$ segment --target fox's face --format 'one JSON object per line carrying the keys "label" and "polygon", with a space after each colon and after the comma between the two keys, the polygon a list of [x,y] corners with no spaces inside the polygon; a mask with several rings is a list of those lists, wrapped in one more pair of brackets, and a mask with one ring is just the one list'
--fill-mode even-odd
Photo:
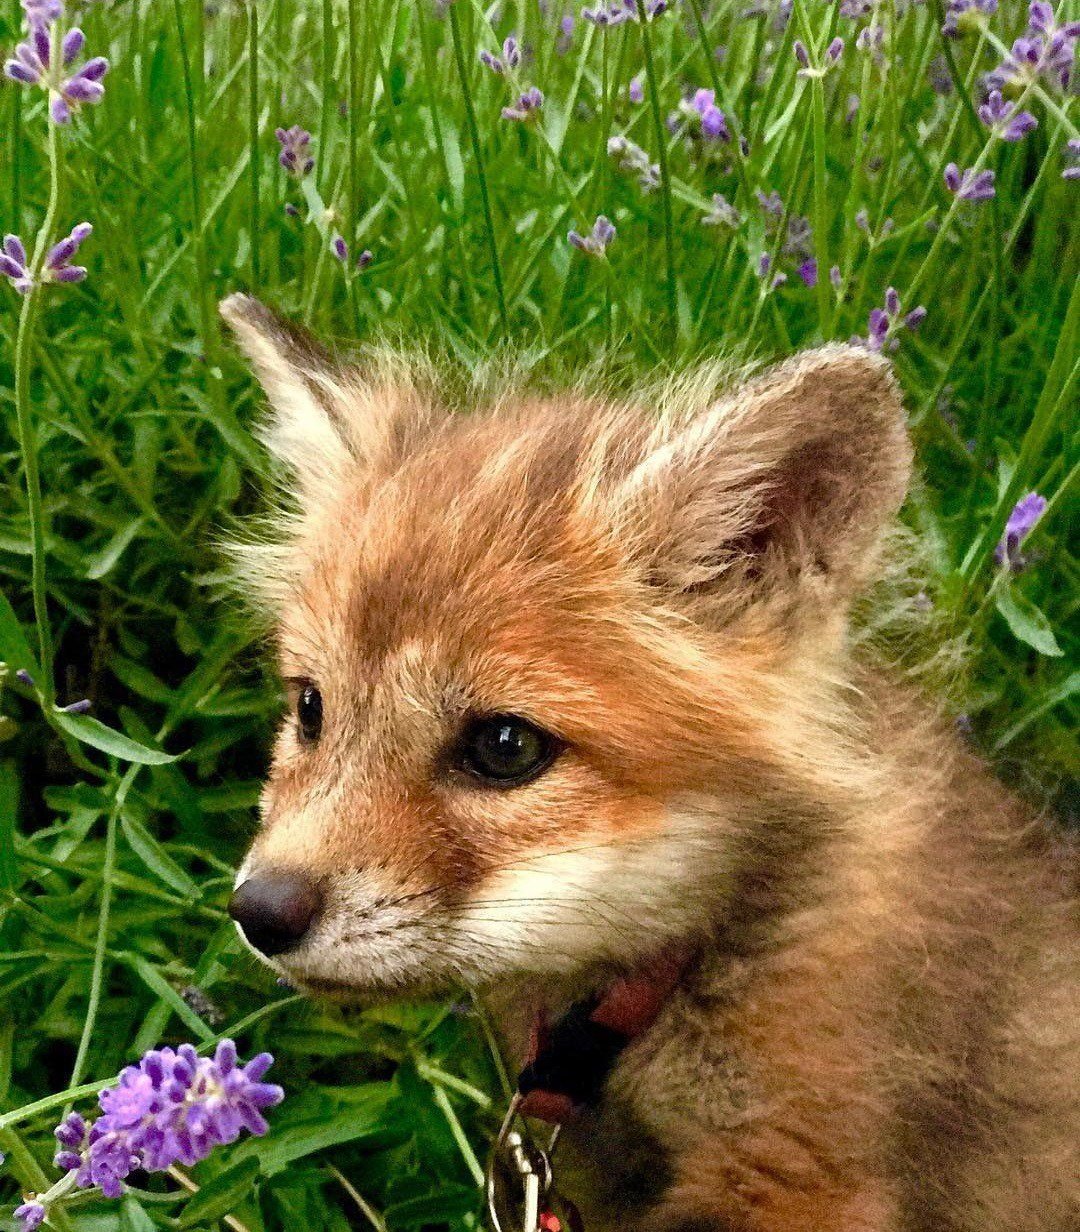
{"label": "fox's face", "polygon": [[275,617],[280,669],[290,694],[263,800],[261,829],[241,870],[232,910],[248,941],[293,981],[313,989],[403,990],[625,967],[708,931],[744,929],[785,884],[842,805],[855,742],[846,717],[844,653],[847,602],[871,572],[876,543],[906,488],[909,456],[898,399],[884,361],[861,350],[828,347],[720,396],[699,380],[673,384],[656,406],[613,404],[583,396],[514,402],[451,417],[394,364],[347,370],[254,301],[234,296],[223,309],[259,374],[273,408],[265,437],[290,472],[295,504],[274,547],[251,554],[247,572]]}

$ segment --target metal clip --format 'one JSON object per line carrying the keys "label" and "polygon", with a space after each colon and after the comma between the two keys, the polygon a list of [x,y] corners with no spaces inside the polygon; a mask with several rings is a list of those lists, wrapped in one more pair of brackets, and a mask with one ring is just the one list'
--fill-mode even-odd
{"label": "metal clip", "polygon": [[[493,1232],[541,1232],[542,1203],[553,1187],[553,1174],[550,1158],[562,1127],[556,1126],[546,1150],[536,1145],[519,1113],[522,1097],[519,1093],[511,1100],[489,1160],[486,1177],[486,1194],[488,1213]],[[502,1221],[519,1210],[521,1214],[514,1228]],[[517,1194],[507,1193],[510,1178],[515,1178],[520,1185]],[[514,1126],[518,1120],[521,1125],[521,1133]]]}

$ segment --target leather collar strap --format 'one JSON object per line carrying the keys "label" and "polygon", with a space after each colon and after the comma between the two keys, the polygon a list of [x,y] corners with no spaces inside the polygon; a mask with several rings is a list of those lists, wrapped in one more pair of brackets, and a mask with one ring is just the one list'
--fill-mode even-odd
{"label": "leather collar strap", "polygon": [[541,1016],[533,1030],[528,1060],[518,1077],[521,1115],[561,1124],[578,1109],[599,1103],[607,1077],[624,1048],[652,1026],[678,982],[686,962],[667,957],[636,974],[619,978],[604,992],[574,1003],[566,1013],[549,1028]]}

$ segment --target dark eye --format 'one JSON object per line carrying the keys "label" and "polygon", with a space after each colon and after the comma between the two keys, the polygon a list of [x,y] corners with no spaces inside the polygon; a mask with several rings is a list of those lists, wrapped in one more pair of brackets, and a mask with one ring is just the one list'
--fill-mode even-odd
{"label": "dark eye", "polygon": [[323,710],[321,693],[315,685],[309,683],[302,686],[298,694],[296,710],[300,734],[305,742],[314,742],[320,737],[323,719]]}
{"label": "dark eye", "polygon": [[511,715],[494,715],[475,719],[467,726],[458,749],[458,760],[461,767],[476,778],[495,785],[506,786],[518,785],[534,778],[550,765],[559,752],[558,742],[546,732],[524,719]]}

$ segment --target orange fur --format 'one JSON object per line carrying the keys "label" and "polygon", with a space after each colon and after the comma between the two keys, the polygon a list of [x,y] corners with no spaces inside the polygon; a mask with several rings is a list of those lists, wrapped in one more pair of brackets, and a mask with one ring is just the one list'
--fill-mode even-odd
{"label": "orange fur", "polygon": [[[244,869],[301,868],[319,881],[325,905],[300,946],[274,964],[312,989],[405,992],[462,982],[488,993],[516,1052],[536,1005],[553,1011],[670,946],[695,955],[656,1024],[620,1057],[600,1106],[566,1134],[567,1189],[582,1200],[589,1227],[749,1232],[1074,1232],[1080,1225],[1080,989],[1075,900],[1032,818],[978,767],[930,707],[854,643],[849,609],[876,575],[881,540],[905,493],[911,459],[898,395],[884,360],[853,348],[829,347],[722,390],[684,377],[647,406],[590,395],[505,397],[467,417],[447,414],[428,379],[397,358],[348,369],[254,302],[235,297],[223,306],[271,398],[266,438],[290,474],[294,505],[275,540],[249,550],[243,571],[274,612],[282,675],[319,684],[326,718],[317,744],[300,745],[292,719],[283,723],[263,804],[263,826]],[[468,715],[516,713],[559,737],[563,752],[542,776],[508,791],[482,786],[459,770],[451,753]]]}

